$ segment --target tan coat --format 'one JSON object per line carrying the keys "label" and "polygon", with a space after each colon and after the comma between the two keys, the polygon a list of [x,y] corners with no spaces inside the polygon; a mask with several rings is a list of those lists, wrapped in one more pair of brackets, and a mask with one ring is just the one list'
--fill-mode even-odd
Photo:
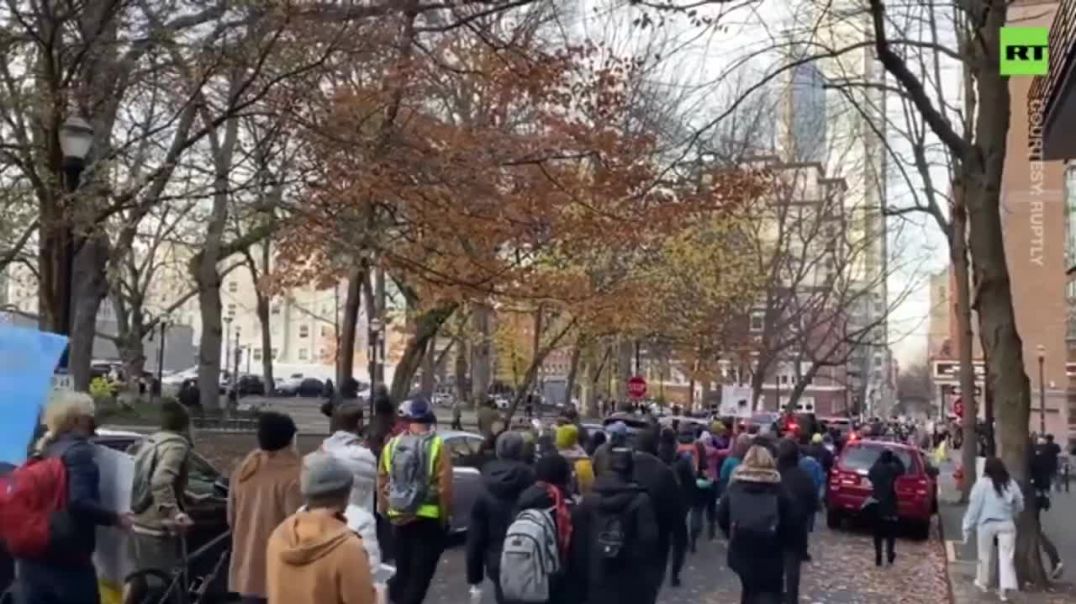
{"label": "tan coat", "polygon": [[254,451],[242,462],[231,478],[228,502],[228,521],[232,531],[232,551],[229,573],[229,590],[245,596],[265,597],[267,593],[266,570],[266,548],[272,531],[303,504],[300,488],[301,458],[293,449],[287,448],[276,452]]}
{"label": "tan coat", "polygon": [[285,520],[272,534],[268,546],[268,560],[267,571],[269,576],[268,597],[269,604],[374,604],[376,594],[366,552],[360,537],[348,528],[343,518],[330,515],[323,510],[299,512]]}

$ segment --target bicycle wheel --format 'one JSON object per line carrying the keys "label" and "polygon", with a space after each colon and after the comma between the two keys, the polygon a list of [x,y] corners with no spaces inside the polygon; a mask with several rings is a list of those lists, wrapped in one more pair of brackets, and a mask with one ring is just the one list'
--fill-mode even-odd
{"label": "bicycle wheel", "polygon": [[133,601],[139,604],[188,604],[187,595],[180,584],[180,575],[155,569],[142,569],[130,574],[126,580],[126,584],[135,590]]}

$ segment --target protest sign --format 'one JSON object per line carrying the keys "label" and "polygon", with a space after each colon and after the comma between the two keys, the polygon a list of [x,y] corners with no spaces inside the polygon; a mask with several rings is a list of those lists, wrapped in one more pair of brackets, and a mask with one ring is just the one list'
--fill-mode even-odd
{"label": "protest sign", "polygon": [[54,371],[67,342],[66,336],[0,324],[0,461],[18,466],[25,461],[27,450],[39,420],[40,413],[50,390]]}
{"label": "protest sign", "polygon": [[[127,554],[127,534],[116,527],[97,527],[97,545],[94,557],[100,588],[102,604],[120,604],[122,597],[122,580],[134,570],[133,565]],[[96,449],[96,461],[101,473],[99,487],[102,506],[107,509],[123,512],[129,511],[134,469],[134,459],[129,455],[99,445]]]}

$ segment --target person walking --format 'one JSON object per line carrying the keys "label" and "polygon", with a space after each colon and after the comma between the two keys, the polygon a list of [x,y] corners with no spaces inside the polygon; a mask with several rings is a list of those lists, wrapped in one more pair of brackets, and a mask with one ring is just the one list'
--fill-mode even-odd
{"label": "person walking", "polygon": [[257,449],[248,454],[231,476],[228,493],[227,520],[232,533],[232,547],[229,565],[229,591],[239,594],[242,604],[264,604],[268,597],[267,561],[266,554],[270,537],[275,529],[302,506],[303,498],[300,487],[302,462],[294,445],[297,428],[291,417],[275,412],[263,412],[257,417]]}
{"label": "person walking", "polygon": [[583,600],[589,604],[655,604],[657,593],[651,584],[653,575],[646,572],[653,559],[652,552],[657,545],[658,538],[654,506],[645,488],[633,481],[634,469],[634,457],[631,449],[617,448],[610,452],[610,470],[597,478],[593,491],[585,497],[573,516],[573,538],[582,541],[574,553],[578,558],[577,566],[581,571],[580,581],[584,587],[586,596]]}
{"label": "person walking", "polygon": [[739,577],[742,585],[741,604],[775,604],[781,601],[782,591],[783,561],[792,522],[792,503],[781,486],[781,477],[776,469],[773,457],[765,447],[755,445],[749,448],[740,464],[733,473],[729,485],[718,506],[718,524],[728,539],[728,565]]}
{"label": "person walking", "polygon": [[48,546],[44,554],[32,556],[15,556],[16,604],[98,604],[100,598],[97,575],[92,558],[96,548],[96,530],[98,526],[114,526],[129,531],[133,516],[116,512],[102,507],[99,491],[100,471],[95,460],[94,446],[88,441],[96,432],[95,407],[92,397],[82,392],[62,391],[49,403],[44,413],[45,432],[32,449],[32,460],[48,460],[59,459],[67,476],[67,491],[66,504],[60,511],[65,523],[51,527]]}
{"label": "person walking", "polygon": [[452,404],[452,416],[451,429],[461,431],[463,430],[462,417],[462,401],[457,397]]}
{"label": "person walking", "polygon": [[994,566],[994,543],[997,542],[997,563],[999,570],[999,581],[998,596],[1003,601],[1007,601],[1008,592],[1018,590],[1014,559],[1015,537],[1015,520],[1025,505],[1019,485],[1012,480],[1003,462],[998,457],[990,457],[985,460],[983,475],[974,484],[962,525],[965,543],[974,530],[977,536],[978,554],[976,577],[974,583],[979,590],[987,592],[991,583]]}
{"label": "person walking", "polygon": [[[141,444],[135,456],[130,505],[133,516],[132,533],[127,542],[129,559],[136,561],[136,570],[147,569],[170,572],[183,563],[182,540],[186,531],[194,524],[186,512],[187,502],[186,490],[192,445],[189,437],[190,419],[187,410],[182,404],[169,400],[160,404],[160,429]],[[148,587],[144,579],[125,581],[125,602],[141,602]]]}
{"label": "person walking", "polygon": [[496,600],[500,604],[505,602],[500,590],[499,576],[501,553],[507,530],[515,517],[514,513],[520,494],[535,482],[533,469],[522,461],[524,453],[524,439],[519,432],[504,432],[497,438],[495,448],[496,458],[482,468],[483,489],[478,495],[471,510],[466,541],[466,568],[468,584],[478,590],[486,576],[494,583]]}
{"label": "person walking", "polygon": [[501,417],[495,402],[492,398],[487,398],[478,410],[476,420],[479,434],[484,438],[488,439],[493,437],[496,433],[495,429],[497,422],[501,421]]}
{"label": "person walking", "polygon": [[616,421],[606,427],[604,431],[607,436],[607,441],[596,448],[592,456],[592,461],[595,474],[596,475],[609,470],[609,452],[614,448],[623,447],[627,447],[629,432],[626,424],[622,421]]}
{"label": "person walking", "polygon": [[422,604],[444,548],[451,510],[453,483],[451,459],[442,439],[433,430],[432,425],[436,420],[432,407],[426,399],[419,397],[405,402],[401,407],[402,419],[407,422],[407,432],[394,437],[386,446],[379,462],[379,509],[384,510],[393,526],[393,542],[397,571],[389,583],[389,599],[395,604]]}
{"label": "person walking", "polygon": [[898,457],[889,449],[884,449],[869,470],[868,477],[872,486],[872,494],[866,507],[871,514],[876,566],[882,566],[883,558],[883,541],[885,546],[886,559],[891,566],[896,559],[895,546],[895,536],[897,525],[897,498],[895,488],[896,480],[905,473],[905,467]]}
{"label": "person walking", "polygon": [[[318,453],[331,455],[352,473],[353,482],[350,499],[344,514],[348,527],[359,535],[367,552],[372,573],[376,573],[382,562],[382,553],[378,536],[374,502],[377,489],[377,461],[370,449],[366,447],[362,438],[363,426],[363,407],[345,401],[335,408],[331,424],[332,434],[319,446]],[[310,461],[314,453],[305,458]]]}
{"label": "person walking", "polygon": [[829,476],[829,474],[832,469],[835,459],[830,447],[826,447],[826,437],[829,435],[824,435],[820,433],[816,433],[811,437],[811,441],[807,448],[807,456],[811,457],[817,461],[821,466],[825,476]]}
{"label": "person walking", "polygon": [[582,541],[574,529],[573,516],[575,509],[570,494],[571,470],[570,464],[560,455],[553,453],[539,458],[535,461],[534,468],[536,482],[527,488],[519,495],[518,502],[513,514],[513,519],[526,510],[551,511],[560,559],[560,569],[549,578],[549,598],[545,604],[572,604],[584,601],[585,588],[581,583],[586,571],[579,569],[579,555],[573,554]]}
{"label": "person walking", "polygon": [[268,604],[292,604],[302,602],[332,602],[340,604],[375,604],[376,594],[366,550],[360,537],[348,527],[343,516],[351,497],[353,477],[351,471],[332,455],[318,454],[307,459],[302,470],[300,486],[306,504],[299,511],[285,519],[270,535],[267,552]]}
{"label": "person walking", "polygon": [[785,578],[784,601],[789,604],[796,604],[799,600],[799,592],[802,563],[809,559],[808,553],[809,533],[811,522],[818,510],[818,492],[813,479],[800,465],[800,448],[793,440],[783,439],[778,445],[777,469],[780,475],[780,483],[790,501],[788,524],[786,528],[783,553]]}
{"label": "person walking", "polygon": [[589,493],[595,481],[595,475],[592,462],[586,451],[579,445],[579,432],[577,427],[573,424],[568,423],[557,427],[555,433],[555,444],[558,453],[568,461],[572,468],[573,482],[572,486],[573,496],[581,497]]}
{"label": "person walking", "polygon": [[718,480],[718,497],[722,496],[726,491],[735,470],[742,462],[743,458],[752,445],[753,439],[749,434],[741,433],[734,440],[730,454],[724,459],[720,468]]}
{"label": "person walking", "polygon": [[677,476],[682,498],[688,510],[688,550],[692,553],[697,553],[697,542],[702,533],[707,502],[711,497],[711,485],[706,473],[706,454],[704,445],[699,441],[694,428],[690,423],[684,423],[676,436],[677,442],[676,459],[673,465],[674,472]]}
{"label": "person walking", "polygon": [[684,562],[687,545],[686,503],[681,498],[676,476],[672,469],[657,457],[658,441],[658,428],[653,426],[639,432],[636,437],[636,449],[633,464],[633,481],[647,491],[653,505],[657,527],[657,543],[652,552],[651,561],[646,567],[651,576],[650,584],[655,600],[665,579],[666,570],[669,566],[671,552],[671,584],[674,588],[680,585],[680,575]]}

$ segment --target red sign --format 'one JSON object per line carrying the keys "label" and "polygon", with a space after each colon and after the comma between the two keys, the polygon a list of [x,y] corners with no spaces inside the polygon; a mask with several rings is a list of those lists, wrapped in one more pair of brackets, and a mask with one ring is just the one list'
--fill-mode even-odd
{"label": "red sign", "polygon": [[962,418],[964,413],[964,406],[963,402],[961,398],[957,398],[952,405],[952,413],[958,417]]}
{"label": "red sign", "polygon": [[643,398],[647,393],[647,382],[642,376],[633,376],[628,381],[628,393],[631,398],[637,400]]}

